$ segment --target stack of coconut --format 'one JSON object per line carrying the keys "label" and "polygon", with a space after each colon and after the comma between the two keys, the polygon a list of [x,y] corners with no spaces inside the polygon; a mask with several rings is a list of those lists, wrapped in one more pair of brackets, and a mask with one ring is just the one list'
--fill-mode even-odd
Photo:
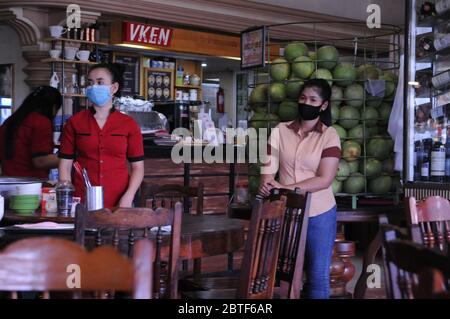
{"label": "stack of coconut", "polygon": [[[333,184],[334,193],[359,194],[366,194],[370,193],[380,195],[393,192],[394,184],[393,142],[387,133],[387,128],[397,83],[397,76],[391,72],[384,72],[375,65],[365,63],[356,67],[349,62],[340,62],[339,53],[335,47],[328,45],[322,46],[315,52],[309,50],[306,44],[299,42],[291,42],[284,47],[284,56],[275,59],[269,64],[270,81],[256,85],[249,96],[249,104],[254,113],[249,120],[249,126],[256,128],[273,128],[281,121],[290,121],[298,118],[298,100],[303,81],[307,79],[320,78],[327,80],[332,88],[331,106],[333,125],[341,139],[342,155],[337,176]],[[384,97],[371,96],[365,88],[366,80],[384,80]],[[249,182],[250,192],[256,193],[259,183],[259,164],[251,164],[249,170]]]}

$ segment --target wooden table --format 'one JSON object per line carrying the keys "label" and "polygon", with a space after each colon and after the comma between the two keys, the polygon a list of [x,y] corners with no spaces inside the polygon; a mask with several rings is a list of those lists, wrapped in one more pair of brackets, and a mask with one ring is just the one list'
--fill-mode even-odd
{"label": "wooden table", "polygon": [[[338,210],[337,219],[338,223],[372,223],[379,224],[381,218],[385,218],[390,223],[399,225],[404,219],[403,207],[400,205],[395,206],[382,206],[362,207],[358,209],[342,208]],[[362,269],[355,286],[353,298],[360,299],[364,298],[367,287],[367,280],[370,274],[366,271],[368,266],[375,263],[376,256],[382,245],[382,232],[379,228],[374,238],[373,237],[364,253]]]}
{"label": "wooden table", "polygon": [[[180,257],[183,259],[192,259],[225,254],[239,250],[244,244],[244,228],[247,222],[235,219],[231,219],[224,215],[195,215],[183,214],[181,232],[181,242]],[[0,229],[0,248],[16,240],[22,239],[27,237],[48,235],[62,237],[70,239],[74,238],[73,230],[22,230]],[[9,224],[34,223],[46,221],[50,221],[60,223],[73,223],[74,219],[70,217],[46,216],[41,216],[38,214],[31,216],[19,216],[7,212],[2,221],[3,224]]]}

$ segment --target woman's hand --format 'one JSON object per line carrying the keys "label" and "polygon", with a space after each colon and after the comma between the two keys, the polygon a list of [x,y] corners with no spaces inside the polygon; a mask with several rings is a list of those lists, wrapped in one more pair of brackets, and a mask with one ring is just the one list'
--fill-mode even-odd
{"label": "woman's hand", "polygon": [[261,184],[259,194],[265,197],[269,196],[272,189],[275,188],[285,188],[285,186],[274,180],[269,180],[271,181],[264,182]]}
{"label": "woman's hand", "polygon": [[122,208],[128,208],[132,207],[133,202],[134,198],[134,195],[130,195],[129,193],[125,193],[120,200],[118,206]]}
{"label": "woman's hand", "polygon": [[274,188],[280,189],[284,188],[288,188],[286,186],[281,184],[278,182],[274,180],[270,182],[269,182],[273,189]]}
{"label": "woman's hand", "polygon": [[264,182],[260,184],[259,195],[263,195],[261,196],[266,197],[270,195],[270,192],[273,187],[272,186],[270,183],[271,182]]}

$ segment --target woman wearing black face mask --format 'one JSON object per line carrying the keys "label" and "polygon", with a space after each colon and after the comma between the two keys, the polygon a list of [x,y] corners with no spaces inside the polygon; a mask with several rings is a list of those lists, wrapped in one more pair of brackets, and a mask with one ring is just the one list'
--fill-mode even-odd
{"label": "woman wearing black face mask", "polygon": [[[292,189],[299,188],[303,192],[311,192],[312,194],[305,255],[305,266],[307,282],[304,287],[304,293],[307,298],[324,299],[329,298],[329,268],[331,263],[332,251],[336,233],[336,204],[331,185],[336,174],[341,153],[340,140],[336,130],[331,126],[331,108],[330,103],[331,89],[327,81],[322,79],[313,79],[304,83],[299,100],[299,118],[291,122],[281,123],[273,130],[269,139],[270,151],[270,163],[261,169],[262,177],[260,195],[267,196],[272,188],[279,188]],[[279,176],[278,181],[274,179],[277,172]]]}

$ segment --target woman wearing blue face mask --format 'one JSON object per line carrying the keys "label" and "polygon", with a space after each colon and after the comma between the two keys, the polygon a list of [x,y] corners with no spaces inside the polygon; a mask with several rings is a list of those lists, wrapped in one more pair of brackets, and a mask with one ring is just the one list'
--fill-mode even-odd
{"label": "woman wearing blue face mask", "polygon": [[[99,64],[92,67],[88,74],[88,86],[86,92],[88,100],[92,103],[91,107],[72,116],[65,125],[62,136],[60,154],[59,177],[61,181],[72,180],[75,187],[75,196],[84,198],[85,189],[82,177],[78,174],[71,175],[73,162],[76,160],[81,166],[87,170],[92,186],[103,186],[104,196],[104,206],[108,208],[117,207],[131,207],[135,195],[142,181],[144,174],[144,161],[143,141],[140,128],[133,118],[129,116],[116,111],[113,105],[113,98],[120,95],[123,69],[120,64]],[[130,163],[130,171],[127,164]]]}

